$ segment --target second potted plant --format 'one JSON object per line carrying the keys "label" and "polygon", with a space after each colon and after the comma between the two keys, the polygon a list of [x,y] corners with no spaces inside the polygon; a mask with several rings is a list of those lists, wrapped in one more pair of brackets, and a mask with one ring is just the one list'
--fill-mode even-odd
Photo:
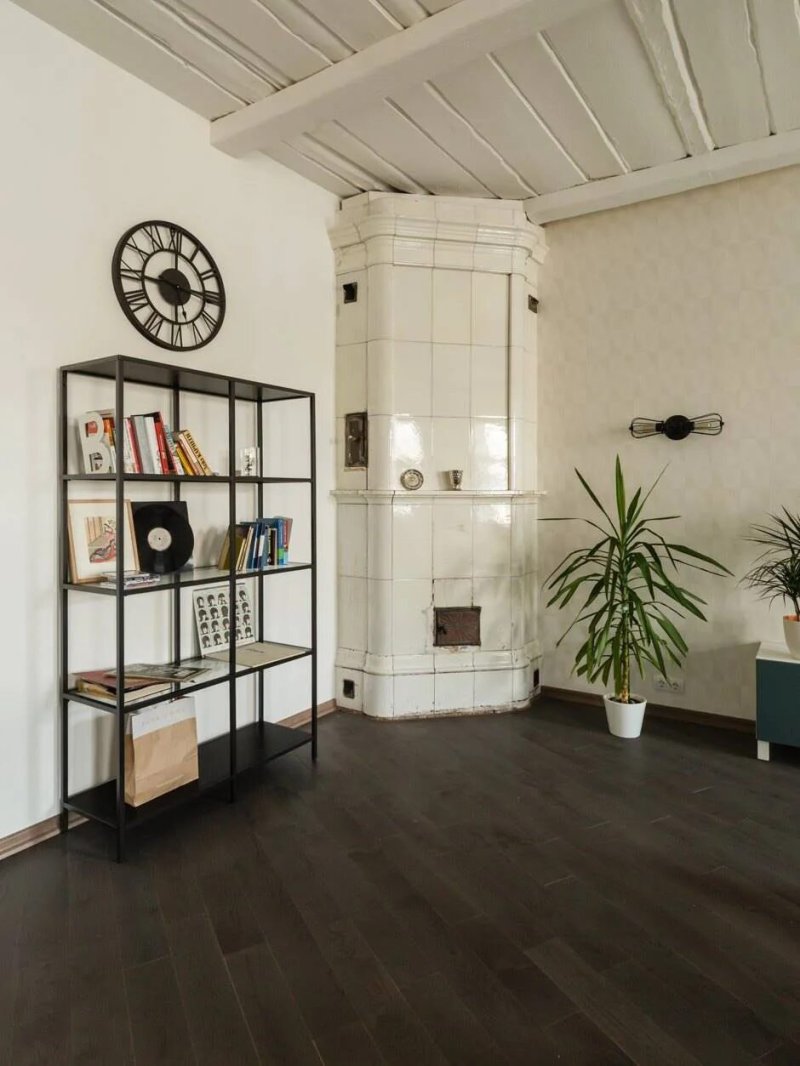
{"label": "second potted plant", "polygon": [[643,679],[648,665],[665,679],[670,665],[680,666],[689,648],[674,621],[689,615],[705,621],[700,605],[705,602],[700,596],[675,582],[675,576],[681,567],[719,575],[731,573],[720,562],[692,548],[666,541],[654,524],[677,519],[677,515],[649,517],[643,512],[661,474],[647,492],[638,487],[631,497],[627,491],[619,456],[615,468],[615,507],[607,509],[577,468],[576,475],[598,512],[597,520],[560,518],[543,521],[583,521],[600,535],[593,544],[571,551],[547,578],[545,585],[552,593],[547,606],[566,607],[577,595],[584,598],[577,617],[560,639],[559,645],[575,626],[585,625],[586,636],[575,656],[575,672],[592,683],[600,678],[605,686],[613,676],[613,692],[604,696],[609,731],[616,736],[630,739],[640,736],[647,700],[633,693],[630,682],[634,664]]}
{"label": "second potted plant", "polygon": [[772,602],[778,598],[792,605],[794,613],[783,616],[784,637],[791,656],[800,660],[800,517],[793,515],[784,508],[782,516],[770,515],[771,524],[753,526],[750,541],[764,547],[764,551],[743,579],[748,586],[757,590],[762,598]]}

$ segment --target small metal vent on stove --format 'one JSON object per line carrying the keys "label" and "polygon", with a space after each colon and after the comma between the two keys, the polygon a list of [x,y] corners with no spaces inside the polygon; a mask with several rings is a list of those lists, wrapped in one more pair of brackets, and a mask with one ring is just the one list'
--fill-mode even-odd
{"label": "small metal vent on stove", "polygon": [[480,633],[480,607],[440,607],[434,609],[434,645],[439,646],[480,646],[481,642]]}

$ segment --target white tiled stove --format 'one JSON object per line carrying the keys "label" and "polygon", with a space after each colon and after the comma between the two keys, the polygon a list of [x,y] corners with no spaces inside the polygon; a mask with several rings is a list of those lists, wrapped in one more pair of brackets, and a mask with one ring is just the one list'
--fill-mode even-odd
{"label": "white tiled stove", "polygon": [[[337,697],[339,704],[380,718],[479,712],[524,707],[532,696],[538,663],[536,541],[536,315],[528,308],[545,250],[542,230],[528,222],[520,203],[371,193],[346,201],[331,236],[337,259],[337,474],[339,579]],[[434,607],[481,607],[480,646],[435,647]],[[344,464],[344,415],[367,410],[369,422],[369,468],[349,471]],[[418,468],[426,478],[422,489],[410,493],[401,487],[400,476],[407,468]],[[448,489],[446,470],[464,469],[463,489]],[[344,304],[343,285],[357,283],[358,300]],[[353,697],[345,696],[345,682],[353,683]]]}

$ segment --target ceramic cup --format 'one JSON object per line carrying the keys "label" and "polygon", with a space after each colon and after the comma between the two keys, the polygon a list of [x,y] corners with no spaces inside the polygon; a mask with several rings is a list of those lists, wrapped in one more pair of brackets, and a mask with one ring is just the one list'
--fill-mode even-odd
{"label": "ceramic cup", "polygon": [[461,489],[463,478],[463,470],[454,469],[446,471],[449,483],[451,489],[456,490]]}

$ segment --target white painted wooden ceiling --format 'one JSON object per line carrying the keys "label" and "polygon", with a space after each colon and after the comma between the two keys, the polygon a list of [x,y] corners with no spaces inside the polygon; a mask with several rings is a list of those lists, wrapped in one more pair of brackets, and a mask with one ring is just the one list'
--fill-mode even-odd
{"label": "white painted wooden ceiling", "polygon": [[712,172],[720,149],[738,149],[719,158],[734,161],[744,156],[769,160],[755,169],[784,164],[800,143],[794,138],[772,141],[800,128],[800,2],[794,0],[505,0],[16,0],[20,5],[214,122],[212,140],[235,155],[256,147],[345,198],[367,189],[527,199],[531,216],[543,220],[581,212],[568,205],[593,202],[593,190],[644,190],[670,182],[670,174]]}

